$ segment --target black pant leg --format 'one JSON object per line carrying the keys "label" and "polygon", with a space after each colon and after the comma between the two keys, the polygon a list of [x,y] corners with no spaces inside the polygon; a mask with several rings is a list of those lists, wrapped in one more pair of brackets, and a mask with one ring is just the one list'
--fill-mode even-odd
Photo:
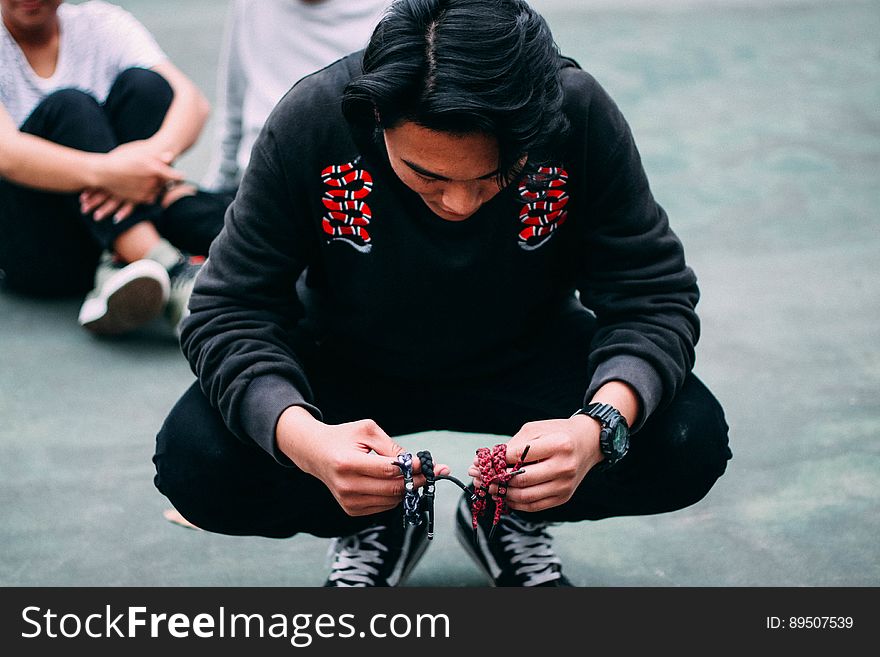
{"label": "black pant leg", "polygon": [[[161,127],[173,99],[173,92],[168,82],[156,72],[140,68],[131,68],[120,73],[115,80],[102,107],[102,111],[113,135],[113,147],[101,148],[99,152],[108,152],[119,145],[152,137]],[[107,220],[100,222],[92,222],[92,229],[106,249],[110,249],[117,237],[138,223],[145,221],[157,224],[161,218],[162,207],[157,203],[139,205],[129,217],[117,223]]]}
{"label": "black pant leg", "polygon": [[641,429],[631,437],[630,453],[617,465],[609,470],[595,468],[589,472],[571,500],[562,505],[533,515],[551,521],[596,520],[609,517],[656,514],[682,509],[701,500],[723,474],[732,455],[728,443],[728,428],[720,403],[695,375],[691,374],[686,378],[683,388],[668,407],[652,415]]}
{"label": "black pant leg", "polygon": [[199,190],[194,194],[182,197],[162,211],[154,222],[161,235],[179,249],[193,255],[207,256],[210,245],[223,228],[226,211],[233,198],[232,194],[208,192]]}
{"label": "black pant leg", "polygon": [[118,144],[127,143],[132,141],[148,139],[158,131],[162,124],[173,99],[173,90],[165,78],[153,71],[140,68],[130,68],[119,74],[111,87],[104,105],[104,109]]}
{"label": "black pant leg", "polygon": [[153,460],[156,467],[155,485],[190,522],[205,530],[232,535],[256,535],[274,538],[283,538],[302,532],[324,537],[331,537],[352,533],[375,521],[376,516],[355,518],[347,516],[322,482],[295,467],[283,466],[254,443],[241,441],[229,431],[222,419],[195,383],[190,387],[173,408],[158,434],[156,450]]}

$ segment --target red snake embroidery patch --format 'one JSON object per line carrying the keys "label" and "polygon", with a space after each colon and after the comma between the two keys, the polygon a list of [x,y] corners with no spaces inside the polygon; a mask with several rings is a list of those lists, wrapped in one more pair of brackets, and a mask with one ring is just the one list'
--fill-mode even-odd
{"label": "red snake embroidery patch", "polygon": [[327,187],[321,200],[327,211],[322,220],[322,228],[328,241],[342,240],[361,252],[369,252],[372,246],[370,234],[367,229],[372,217],[371,209],[364,199],[371,193],[373,181],[370,172],[357,167],[359,158],[350,163],[328,166],[321,173],[322,181]]}
{"label": "red snake embroidery patch", "polygon": [[520,213],[520,223],[525,227],[518,233],[519,245],[523,250],[534,250],[545,244],[559,227],[563,225],[567,218],[566,206],[570,200],[565,188],[568,177],[567,171],[559,167],[540,167],[537,171],[526,176],[519,187],[519,197],[524,203]]}

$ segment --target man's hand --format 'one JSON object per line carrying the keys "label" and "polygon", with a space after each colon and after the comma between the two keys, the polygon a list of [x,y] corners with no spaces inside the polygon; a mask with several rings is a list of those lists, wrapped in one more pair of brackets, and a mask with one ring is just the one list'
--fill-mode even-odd
{"label": "man's hand", "polygon": [[[510,479],[506,499],[510,508],[530,512],[539,511],[560,505],[568,501],[591,468],[603,458],[599,445],[600,425],[594,420],[581,414],[568,419],[554,419],[527,423],[507,444],[507,460],[509,465],[513,465],[526,446],[530,445],[524,472]],[[468,472],[477,487],[482,485],[476,460]],[[496,489],[494,484],[489,491],[494,494]]]}
{"label": "man's hand", "polygon": [[168,182],[182,181],[185,175],[170,166],[174,157],[172,152],[157,152],[155,145],[147,140],[124,143],[108,153],[96,156],[100,158],[98,184],[88,190],[81,198],[81,210],[85,213],[94,212],[97,221],[115,213],[118,220],[120,211],[128,204],[134,205],[154,202],[160,192]]}
{"label": "man's hand", "polygon": [[81,214],[92,214],[95,221],[101,221],[113,214],[113,222],[119,222],[130,216],[136,206],[133,202],[118,197],[103,189],[87,189],[81,193],[79,198]]}
{"label": "man's hand", "polygon": [[[299,468],[321,480],[329,489],[344,511],[351,516],[371,515],[394,508],[401,503],[404,493],[404,483],[400,470],[394,463],[396,456],[406,450],[395,442],[371,419],[337,425],[329,425],[317,420],[305,409],[294,406],[283,411],[276,428],[276,440],[279,447]],[[413,458],[414,482],[417,487],[425,484],[418,458]],[[449,470],[448,466],[435,464],[435,474],[447,474]]]}
{"label": "man's hand", "polygon": [[[570,499],[590,469],[604,458],[600,446],[601,427],[599,422],[581,413],[570,418],[546,420],[527,423],[507,444],[507,463],[513,466],[526,445],[530,445],[524,473],[510,478],[506,499],[510,508],[529,512],[540,511],[563,504]],[[615,407],[632,427],[640,411],[639,398],[634,388],[622,381],[612,380],[597,390],[590,401],[608,403]],[[476,460],[468,472],[477,486],[481,485]],[[492,485],[489,492],[495,493],[496,486]]]}

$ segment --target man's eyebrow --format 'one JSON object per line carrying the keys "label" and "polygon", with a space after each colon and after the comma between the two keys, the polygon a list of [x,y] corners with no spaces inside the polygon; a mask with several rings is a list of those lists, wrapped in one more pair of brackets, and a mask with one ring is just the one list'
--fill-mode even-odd
{"label": "man's eyebrow", "polygon": [[[451,179],[449,178],[428,170],[416,164],[405,159],[401,160],[410,168],[418,174],[441,181],[451,181]],[[497,169],[475,179],[480,180],[484,180],[493,178],[497,176],[500,171]]]}

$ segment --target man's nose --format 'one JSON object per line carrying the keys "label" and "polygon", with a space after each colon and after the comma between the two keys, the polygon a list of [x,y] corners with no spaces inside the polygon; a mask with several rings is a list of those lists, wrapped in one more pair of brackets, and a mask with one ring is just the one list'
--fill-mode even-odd
{"label": "man's nose", "polygon": [[463,215],[470,214],[476,211],[481,205],[481,200],[479,189],[474,186],[466,184],[450,183],[443,189],[442,200],[443,208],[452,213]]}

